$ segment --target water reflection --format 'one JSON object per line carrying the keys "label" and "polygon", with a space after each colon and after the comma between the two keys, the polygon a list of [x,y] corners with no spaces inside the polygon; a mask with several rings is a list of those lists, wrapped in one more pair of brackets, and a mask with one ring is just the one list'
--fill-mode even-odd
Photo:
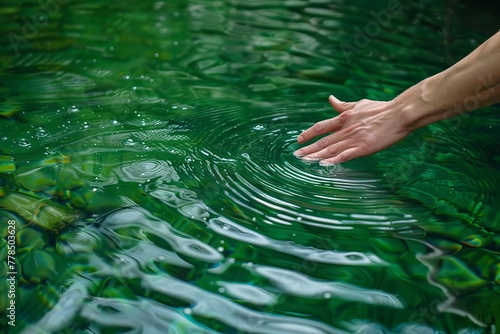
{"label": "water reflection", "polygon": [[[492,136],[500,124],[488,112],[472,124],[476,131],[451,132],[446,125],[433,126],[386,152],[341,166],[327,168],[295,159],[296,135],[316,121],[333,114],[324,97],[333,92],[348,101],[365,97],[385,100],[424,77],[449,65],[451,55],[470,49],[486,35],[472,22],[466,26],[449,18],[475,6],[440,2],[408,3],[370,43],[347,59],[339,45],[353,42],[357,29],[373,19],[369,12],[385,10],[385,2],[285,1],[236,1],[204,3],[193,1],[109,3],[103,0],[61,5],[50,21],[16,50],[8,41],[3,44],[0,87],[0,218],[18,222],[19,328],[56,333],[64,332],[289,333],[460,332],[493,328],[498,306],[498,198],[494,189],[499,182],[497,142]],[[39,9],[37,2],[23,1],[23,5],[6,3],[0,11],[5,23],[2,32],[22,34],[18,23]]]}

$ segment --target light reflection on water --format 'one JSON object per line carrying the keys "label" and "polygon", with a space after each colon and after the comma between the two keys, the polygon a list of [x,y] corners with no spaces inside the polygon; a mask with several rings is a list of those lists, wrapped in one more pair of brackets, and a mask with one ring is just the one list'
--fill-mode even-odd
{"label": "light reflection on water", "polygon": [[[292,154],[298,147],[294,139],[304,128],[333,114],[325,100],[332,91],[347,100],[363,98],[389,99],[410,85],[452,63],[449,55],[471,49],[487,34],[471,23],[467,30],[448,16],[461,17],[470,5],[422,2],[405,4],[387,28],[349,59],[338,45],[354,41],[356,29],[371,21],[370,10],[385,10],[385,3],[359,1],[349,5],[330,1],[242,2],[238,1],[203,3],[197,1],[112,3],[97,1],[59,5],[47,23],[16,50],[8,41],[3,41],[0,87],[0,208],[1,219],[18,221],[18,322],[20,330],[56,333],[112,333],[116,332],[173,333],[344,333],[467,331],[488,332],[497,319],[498,306],[498,198],[495,191],[500,183],[498,141],[493,135],[500,125],[488,111],[469,122],[478,131],[451,130],[448,122],[420,131],[399,145],[375,156],[328,168],[297,160]],[[39,10],[39,3],[26,1],[21,5],[7,2],[0,11],[5,32],[22,33],[21,18]],[[55,232],[40,228],[55,225]]]}

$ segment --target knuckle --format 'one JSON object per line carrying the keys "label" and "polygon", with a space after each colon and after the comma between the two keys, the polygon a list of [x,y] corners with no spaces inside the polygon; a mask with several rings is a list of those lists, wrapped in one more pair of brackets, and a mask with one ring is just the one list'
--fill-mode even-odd
{"label": "knuckle", "polygon": [[313,126],[313,130],[317,132],[317,133],[321,133],[324,129],[324,124],[323,122],[319,122],[317,123]]}
{"label": "knuckle", "polygon": [[345,151],[343,152],[342,152],[336,157],[341,161],[346,161],[350,160],[351,154]]}
{"label": "knuckle", "polygon": [[349,109],[348,111],[346,111],[342,113],[338,116],[342,122],[346,122],[352,117],[352,113]]}
{"label": "knuckle", "polygon": [[368,123],[366,119],[362,119],[360,122],[360,126],[361,124],[360,128],[359,126],[360,130],[365,131],[368,129]]}
{"label": "knuckle", "polygon": [[329,146],[329,142],[327,138],[328,137],[325,137],[323,138],[318,141],[318,145],[322,148],[325,148]]}
{"label": "knuckle", "polygon": [[336,145],[330,145],[327,149],[327,153],[330,155],[332,155],[336,153],[337,151]]}

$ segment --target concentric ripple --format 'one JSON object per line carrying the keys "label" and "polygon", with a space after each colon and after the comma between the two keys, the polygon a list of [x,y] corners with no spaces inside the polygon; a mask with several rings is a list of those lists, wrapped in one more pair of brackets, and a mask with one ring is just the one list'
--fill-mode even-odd
{"label": "concentric ripple", "polygon": [[194,134],[201,141],[209,140],[215,144],[192,155],[194,160],[185,166],[185,172],[196,176],[205,186],[205,191],[201,189],[201,197],[209,206],[213,197],[235,203],[247,215],[267,224],[296,225],[309,225],[323,228],[345,230],[357,225],[364,225],[372,229],[392,231],[398,226],[411,225],[416,221],[404,213],[398,212],[398,208],[387,208],[383,201],[389,201],[391,197],[380,175],[369,173],[366,168],[354,169],[338,165],[330,167],[322,167],[315,163],[308,163],[294,157],[293,152],[297,149],[296,138],[300,132],[311,125],[307,120],[307,114],[319,106],[313,106],[296,110],[286,110],[290,107],[274,107],[280,111],[267,110],[265,115],[259,107],[246,107],[247,120],[243,122],[235,121],[236,125],[232,126],[230,119],[223,116],[226,111],[217,110],[217,118],[225,118],[224,122],[217,121],[210,111],[197,111],[195,121],[194,114],[183,117],[186,122],[204,122],[211,124],[210,130],[204,133]]}
{"label": "concentric ripple", "polygon": [[[433,333],[489,333],[499,329],[499,209],[500,166],[498,110],[424,129],[379,154],[328,168],[294,158],[297,134],[316,122],[336,114],[326,102],[330,93],[347,102],[367,98],[388,101],[412,84],[447,67],[498,29],[498,5],[490,4],[487,12],[480,3],[430,0],[398,2],[377,0],[334,1],[202,0],[60,1],[4,0],[0,9],[2,35],[0,57],[0,214],[0,249],[7,250],[8,222],[16,222],[16,329],[22,333],[174,333],[178,334]],[[0,304],[2,316],[9,304],[5,279]],[[4,315],[0,320],[0,332],[13,332]],[[7,251],[3,251],[2,263],[7,264]]]}

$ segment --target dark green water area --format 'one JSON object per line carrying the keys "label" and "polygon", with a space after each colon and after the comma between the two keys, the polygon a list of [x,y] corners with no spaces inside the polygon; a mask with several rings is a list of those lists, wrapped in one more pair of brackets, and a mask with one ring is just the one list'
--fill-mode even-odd
{"label": "dark green water area", "polygon": [[[498,333],[500,329],[500,107],[494,106],[420,129],[398,144],[374,155],[330,168],[303,162],[292,156],[298,134],[319,120],[335,115],[326,98],[331,93],[348,102],[366,98],[388,101],[413,84],[454,64],[498,30],[500,5],[491,1],[231,0],[112,1],[106,0],[57,0],[28,1],[0,0],[0,274],[0,333],[270,333]],[[7,310],[15,300],[15,313]]]}

